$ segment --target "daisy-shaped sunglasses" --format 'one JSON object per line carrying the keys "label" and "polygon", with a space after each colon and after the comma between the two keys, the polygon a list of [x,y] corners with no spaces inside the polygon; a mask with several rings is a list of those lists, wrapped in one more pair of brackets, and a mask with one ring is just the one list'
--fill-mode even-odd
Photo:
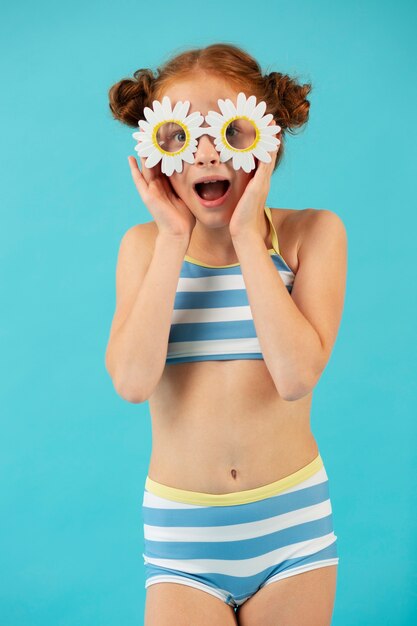
{"label": "daisy-shaped sunglasses", "polygon": [[[231,157],[234,170],[241,168],[247,173],[255,168],[254,157],[266,163],[271,162],[270,152],[278,151],[280,140],[273,136],[281,131],[280,125],[269,125],[274,116],[270,114],[264,115],[267,104],[263,101],[256,103],[256,98],[253,94],[247,98],[242,91],[238,94],[236,106],[230,99],[218,99],[218,105],[221,112],[210,111],[205,117],[198,112],[187,115],[190,105],[189,101],[178,101],[173,110],[169,96],[164,96],[162,102],[153,100],[153,108],[144,107],[145,120],[139,120],[138,124],[141,130],[131,135],[138,141],[135,149],[140,157],[148,157],[144,163],[147,168],[151,168],[161,161],[161,172],[170,177],[174,171],[181,173],[183,168],[183,161],[192,164],[197,147],[197,139],[204,134],[213,136],[216,149],[220,154],[220,162],[227,162]],[[200,126],[205,120],[210,125],[206,127]]]}

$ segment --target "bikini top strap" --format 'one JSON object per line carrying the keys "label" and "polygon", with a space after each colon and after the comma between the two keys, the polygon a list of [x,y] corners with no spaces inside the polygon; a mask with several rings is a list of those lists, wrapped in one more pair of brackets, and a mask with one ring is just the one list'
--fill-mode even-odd
{"label": "bikini top strap", "polygon": [[271,211],[269,207],[265,206],[265,211],[267,216],[270,223],[270,230],[272,245],[275,251],[280,255],[278,240],[277,234],[273,222],[271,214]]}

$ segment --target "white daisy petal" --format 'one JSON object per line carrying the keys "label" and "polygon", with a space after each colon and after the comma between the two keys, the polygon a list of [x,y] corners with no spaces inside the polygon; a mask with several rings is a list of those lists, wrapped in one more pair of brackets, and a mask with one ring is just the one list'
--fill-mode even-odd
{"label": "white daisy petal", "polygon": [[146,121],[141,119],[138,123],[140,128],[141,129],[145,132],[149,132],[151,128],[151,125],[147,122]]}
{"label": "white daisy petal", "polygon": [[165,175],[170,176],[172,175],[174,169],[173,164],[173,158],[169,156],[165,155],[163,155],[162,159],[161,170]]}
{"label": "white daisy petal", "polygon": [[194,112],[188,116],[183,120],[185,124],[186,125],[190,127],[198,126],[202,124],[204,120],[204,117],[198,112]]}
{"label": "white daisy petal", "polygon": [[153,109],[156,117],[158,121],[161,121],[167,117],[171,117],[171,115],[167,116],[165,115],[162,103],[157,100],[153,100]]}
{"label": "white daisy petal", "polygon": [[220,158],[221,162],[225,162],[234,156],[235,153],[231,151],[225,147],[223,147],[220,152]]}
{"label": "white daisy petal", "polygon": [[225,100],[219,99],[218,102],[219,107],[223,115],[223,123],[231,117],[234,117],[235,113],[231,111]]}
{"label": "white daisy petal", "polygon": [[225,104],[227,111],[228,109],[228,118],[236,116],[237,114],[236,108],[233,102],[228,98],[225,100]]}
{"label": "white daisy petal", "polygon": [[245,110],[246,98],[245,94],[241,91],[238,95],[237,99],[236,112],[237,115],[241,116],[245,114],[244,111]]}
{"label": "white daisy petal", "polygon": [[142,141],[137,143],[136,147],[138,147],[141,149],[153,148],[157,147],[152,143],[154,142],[147,140],[146,141]]}
{"label": "white daisy petal", "polygon": [[253,151],[253,155],[261,161],[264,162],[268,163],[271,161],[271,157],[269,153],[269,152],[264,149],[258,144],[258,145]]}
{"label": "white daisy petal", "polygon": [[154,166],[160,161],[162,156],[160,151],[154,148],[153,152],[150,155],[145,162],[145,167],[150,168]]}
{"label": "white daisy petal", "polygon": [[269,125],[264,128],[262,128],[262,133],[265,134],[272,135],[277,134],[281,131],[281,127],[277,125]]}
{"label": "white daisy petal", "polygon": [[220,134],[220,129],[208,127],[202,127],[201,130],[201,134],[207,133],[209,135],[214,137],[218,137]]}
{"label": "white daisy petal", "polygon": [[172,117],[174,118],[178,118],[183,104],[181,101],[178,101],[175,105],[172,112]]}
{"label": "white daisy petal", "polygon": [[234,169],[237,170],[243,167],[243,163],[242,154],[240,153],[234,153],[233,155],[232,164]]}
{"label": "white daisy petal", "polygon": [[182,159],[188,163],[193,164],[195,160],[195,157],[193,152],[187,148],[182,154]]}
{"label": "white daisy petal", "polygon": [[190,106],[190,102],[188,101],[184,101],[179,109],[177,116],[178,119],[184,120],[188,112]]}
{"label": "white daisy petal", "polygon": [[168,96],[164,96],[162,100],[162,108],[163,114],[165,118],[169,118],[173,115],[172,112],[172,108],[171,104],[170,99]]}
{"label": "white daisy petal", "polygon": [[263,128],[269,125],[273,118],[273,115],[271,114],[266,114],[260,121],[259,119],[258,126],[261,128]]}
{"label": "white daisy petal", "polygon": [[152,126],[157,122],[157,118],[155,114],[151,108],[146,106],[145,105],[143,113],[148,121]]}
{"label": "white daisy petal", "polygon": [[147,157],[153,154],[154,148],[153,146],[149,146],[144,148],[139,144],[133,149],[135,149],[140,157]]}
{"label": "white daisy petal", "polygon": [[277,145],[278,140],[276,138],[272,137],[271,138],[267,136],[261,136],[261,138],[259,142],[258,141],[258,145],[260,145],[266,149],[275,149]]}
{"label": "white daisy petal", "polygon": [[209,111],[207,115],[205,117],[206,122],[212,125],[222,125],[224,122],[224,117],[217,112],[215,111]]}
{"label": "white daisy petal", "polygon": [[244,108],[244,112],[243,115],[245,115],[249,117],[252,117],[253,109],[255,108],[256,102],[256,97],[252,94],[247,100]]}
{"label": "white daisy petal", "polygon": [[255,168],[255,163],[253,155],[251,152],[245,152],[247,153],[243,153],[242,158],[243,156],[242,163],[242,167],[245,172],[248,173]]}
{"label": "white daisy petal", "polygon": [[179,173],[181,173],[183,168],[183,163],[182,156],[180,155],[175,155],[171,160],[173,163],[174,170],[178,172]]}
{"label": "white daisy petal", "polygon": [[266,108],[266,102],[262,101],[257,104],[252,113],[252,115],[253,119],[257,122],[262,118],[265,112]]}

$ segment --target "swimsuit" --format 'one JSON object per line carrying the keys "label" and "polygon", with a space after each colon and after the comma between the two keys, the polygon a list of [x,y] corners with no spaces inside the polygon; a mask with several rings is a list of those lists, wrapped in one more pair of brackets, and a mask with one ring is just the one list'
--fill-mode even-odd
{"label": "swimsuit", "polygon": [[[207,592],[236,608],[242,604],[262,587],[275,581],[316,568],[338,564],[337,537],[334,533],[328,479],[322,459],[319,453],[315,459],[299,470],[279,480],[253,489],[223,494],[211,494],[180,489],[146,478],[143,499],[145,588],[160,581],[184,584]],[[174,363],[207,360],[263,359],[253,320],[239,263],[221,266],[206,265],[186,255],[180,273],[172,318],[166,363]],[[290,294],[295,275],[280,254],[277,237],[269,207],[264,207],[270,223],[272,248],[267,251]]]}
{"label": "swimsuit", "polygon": [[[253,320],[242,273],[239,263],[220,266],[212,266],[204,264],[185,254],[177,287],[168,342],[166,363],[175,363],[208,360],[263,359]],[[264,208],[270,224],[271,239],[274,247],[267,251],[290,294],[295,275],[291,269],[280,254],[277,235],[271,216],[269,207]]]}
{"label": "swimsuit", "polygon": [[248,490],[217,495],[184,490],[164,485],[146,478],[142,509],[144,525],[144,540],[145,588],[160,582],[180,583],[207,592],[235,608],[241,605],[261,587],[290,576],[318,568],[338,564],[337,537],[333,531],[332,511],[327,474],[320,453],[314,460],[299,470],[275,482]]}

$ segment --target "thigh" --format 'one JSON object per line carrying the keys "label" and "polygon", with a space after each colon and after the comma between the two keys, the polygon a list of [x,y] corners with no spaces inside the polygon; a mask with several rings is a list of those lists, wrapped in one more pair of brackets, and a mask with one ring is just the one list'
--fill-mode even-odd
{"label": "thigh", "polygon": [[330,626],[331,622],[336,591],[337,565],[330,565],[290,576],[266,585],[259,590],[237,610],[237,614],[239,626],[301,626]]}
{"label": "thigh", "polygon": [[236,626],[238,622],[233,607],[216,597],[204,591],[183,584],[173,583],[157,583],[149,586],[146,592],[145,617],[144,626],[173,626],[212,626],[217,623],[226,626]]}

